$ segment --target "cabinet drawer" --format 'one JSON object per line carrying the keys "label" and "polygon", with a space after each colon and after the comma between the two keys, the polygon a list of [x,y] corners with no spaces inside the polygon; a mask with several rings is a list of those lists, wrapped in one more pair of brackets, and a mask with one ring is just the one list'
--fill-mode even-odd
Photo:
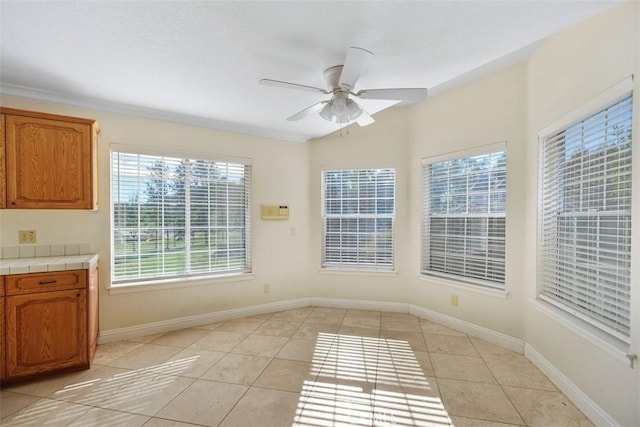
{"label": "cabinet drawer", "polygon": [[11,275],[6,276],[6,295],[16,295],[43,292],[55,291],[71,289],[85,288],[87,283],[87,270],[70,270],[68,271]]}

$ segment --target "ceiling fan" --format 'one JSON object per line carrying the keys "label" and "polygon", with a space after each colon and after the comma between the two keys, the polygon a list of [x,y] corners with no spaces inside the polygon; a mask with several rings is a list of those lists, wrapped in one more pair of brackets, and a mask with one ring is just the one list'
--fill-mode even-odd
{"label": "ceiling fan", "polygon": [[373,53],[365,49],[357,47],[349,47],[344,65],[337,65],[326,69],[324,73],[327,89],[270,79],[261,79],[258,83],[265,85],[317,92],[327,95],[331,95],[330,99],[321,101],[287,118],[290,121],[297,121],[313,113],[317,113],[326,120],[341,124],[356,120],[360,126],[365,126],[374,122],[373,118],[357,103],[351,97],[362,99],[402,101],[406,103],[412,103],[422,101],[427,95],[427,88],[398,88],[366,89],[355,92],[354,89],[357,81],[373,60]]}

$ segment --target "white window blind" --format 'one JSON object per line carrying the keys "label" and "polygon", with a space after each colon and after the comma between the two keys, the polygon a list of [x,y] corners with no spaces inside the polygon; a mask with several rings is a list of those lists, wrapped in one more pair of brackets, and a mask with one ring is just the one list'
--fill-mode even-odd
{"label": "white window blind", "polygon": [[126,153],[112,151],[112,219],[113,223],[112,260],[112,280],[114,284],[163,278],[222,273],[250,272],[250,211],[249,206],[250,166],[245,164]]}
{"label": "white window blind", "polygon": [[630,327],[631,207],[632,96],[627,93],[623,98],[568,126],[541,137],[541,153],[538,279],[539,298],[561,308],[624,341],[629,343]]}
{"label": "white window blind", "polygon": [[323,207],[322,211],[323,223],[323,236],[322,267],[393,270],[393,231],[395,196],[395,169],[361,169],[359,170],[339,170],[323,171]]}
{"label": "white window blind", "polygon": [[506,152],[500,143],[501,150],[471,155],[450,157],[444,160],[423,159],[423,197],[422,262],[421,273],[456,279],[493,288],[504,289],[505,275],[505,213],[506,191]]}

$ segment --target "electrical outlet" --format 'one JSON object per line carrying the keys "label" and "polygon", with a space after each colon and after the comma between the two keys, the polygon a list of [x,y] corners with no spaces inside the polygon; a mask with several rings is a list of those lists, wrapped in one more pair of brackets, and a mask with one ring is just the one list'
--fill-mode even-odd
{"label": "electrical outlet", "polygon": [[451,305],[454,306],[458,306],[458,295],[454,294],[451,294]]}
{"label": "electrical outlet", "polygon": [[265,294],[268,294],[270,291],[270,285],[267,283],[266,282],[263,286],[263,290]]}
{"label": "electrical outlet", "polygon": [[36,237],[36,231],[34,230],[20,230],[19,233],[19,244],[35,244],[37,240]]}

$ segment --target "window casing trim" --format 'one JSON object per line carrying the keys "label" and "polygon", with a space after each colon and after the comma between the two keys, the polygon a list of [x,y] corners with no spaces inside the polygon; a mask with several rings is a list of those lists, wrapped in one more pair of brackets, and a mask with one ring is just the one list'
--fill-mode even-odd
{"label": "window casing trim", "polygon": [[[249,172],[249,178],[245,185],[244,195],[246,202],[244,230],[248,235],[245,240],[246,267],[231,270],[209,271],[185,273],[173,275],[155,276],[115,280],[111,277],[108,291],[117,293],[126,289],[136,289],[145,290],[170,288],[184,286],[198,286],[206,283],[227,281],[248,280],[253,277],[253,249],[251,196],[253,183],[251,178],[252,174],[252,162],[250,158],[199,153],[174,150],[157,149],[152,147],[112,143],[109,147],[109,163],[110,185],[109,191],[110,241],[110,259],[113,260],[115,251],[113,238],[115,227],[115,218],[114,214],[115,200],[113,196],[113,153],[128,155],[151,156],[170,158],[175,158],[241,165]],[[114,271],[112,266],[110,275],[114,276]]]}
{"label": "window casing trim", "polygon": [[[426,239],[425,221],[427,216],[435,218],[441,217],[452,218],[501,218],[505,220],[504,241],[506,250],[507,230],[506,217],[507,205],[504,212],[494,213],[437,214],[427,215],[427,201],[423,199],[422,204],[422,217],[421,221],[422,235],[419,278],[427,281],[432,278],[455,284],[455,286],[462,287],[472,290],[477,289],[506,294],[506,252],[504,262],[504,281],[498,282],[431,270],[424,268],[425,250],[424,238]],[[423,186],[427,183],[424,180],[424,169],[432,164],[446,161],[502,152],[508,157],[507,140],[432,156],[421,158]],[[505,194],[508,193],[508,170],[505,164]],[[426,188],[422,187],[423,197],[426,197]]]}
{"label": "window casing trim", "polygon": [[478,286],[462,280],[458,277],[453,278],[443,277],[437,275],[418,273],[418,279],[433,285],[459,290],[471,293],[479,294],[501,299],[509,299],[509,292],[504,289],[484,286]]}
{"label": "window casing trim", "polygon": [[459,158],[469,157],[486,154],[498,151],[507,151],[507,140],[502,141],[466,149],[421,158],[421,165],[424,166],[431,164]]}
{"label": "window casing trim", "polygon": [[[542,147],[541,147],[543,139],[553,134],[562,129],[570,126],[580,121],[580,119],[593,114],[601,110],[604,106],[613,104],[618,101],[623,99],[632,93],[633,89],[633,75],[628,77],[607,89],[581,106],[567,113],[538,131],[537,136],[538,136],[539,156],[541,153]],[[539,160],[538,165],[538,172],[541,173],[544,165]]]}
{"label": "window casing trim", "polygon": [[255,274],[251,272],[245,273],[234,273],[210,275],[192,276],[176,278],[167,278],[163,279],[124,283],[120,282],[116,284],[113,283],[106,288],[109,294],[132,293],[170,289],[213,285],[231,282],[246,281],[255,279]]}
{"label": "window casing trim", "polygon": [[248,166],[252,166],[252,159],[246,157],[225,155],[208,152],[189,151],[170,149],[166,149],[137,145],[114,143],[109,144],[110,154],[116,152],[136,155],[143,155],[178,158],[204,160],[219,162],[236,163]]}
{"label": "window casing trim", "polygon": [[596,327],[591,322],[586,322],[579,317],[575,317],[566,311],[538,299],[529,299],[528,302],[539,314],[546,316],[559,323],[564,327],[588,341],[613,357],[620,363],[629,367],[629,360],[626,356],[631,348],[629,344],[623,342]]}
{"label": "window casing trim", "polygon": [[481,288],[494,291],[505,292],[505,284],[482,280],[464,276],[429,270],[425,270],[420,273],[420,277],[431,278],[435,278],[450,281],[462,286],[466,286],[470,288]]}
{"label": "window casing trim", "polygon": [[[595,333],[606,336],[608,344],[610,339],[616,341],[616,347],[620,344],[624,347],[628,348],[635,333],[633,319],[630,323],[631,332],[629,336],[622,334],[613,328],[603,323],[596,317],[592,318],[570,306],[556,301],[542,294],[544,287],[541,277],[544,266],[542,261],[545,257],[545,248],[543,247],[545,210],[543,188],[546,168],[545,159],[546,150],[545,139],[567,129],[631,96],[636,97],[633,88],[633,77],[632,75],[612,86],[579,107],[571,111],[538,131],[537,164],[537,191],[536,270],[535,304],[541,312],[553,313],[559,318],[563,318],[574,323],[574,329],[583,333]],[[577,211],[569,213],[557,213],[558,217],[585,217],[597,214],[603,217],[610,216],[614,217],[620,214],[615,211]],[[637,195],[632,187],[631,206],[630,211],[632,224],[636,215],[635,208]],[[632,132],[633,138],[631,142],[632,150],[635,148],[637,137],[633,134],[638,125],[634,122],[637,115],[634,111],[632,115]],[[637,155],[632,152],[631,161],[632,176],[634,176],[637,168],[635,164]],[[633,256],[634,232],[632,226],[631,247],[631,256]],[[631,270],[631,284],[636,274],[632,265]],[[637,102],[634,98],[631,108],[633,112]],[[633,318],[633,306],[630,304],[631,312],[631,318]]]}
{"label": "window casing trim", "polygon": [[[320,207],[321,227],[321,240],[320,263],[319,270],[331,274],[338,274],[342,273],[349,274],[383,273],[395,274],[395,221],[397,202],[397,193],[396,189],[397,177],[397,170],[394,165],[388,166],[378,166],[340,167],[328,167],[322,166],[320,171],[321,199]],[[341,262],[327,262],[325,258],[326,256],[326,245],[327,223],[327,219],[371,219],[375,220],[380,219],[386,219],[391,221],[391,264],[365,264]],[[379,214],[375,213],[355,214],[340,214],[326,213],[326,185],[325,176],[331,172],[360,171],[364,170],[368,171],[381,170],[391,170],[393,173],[393,200],[392,213]],[[375,200],[379,199],[376,194]]]}
{"label": "window casing trim", "polygon": [[380,269],[370,268],[358,268],[336,267],[330,266],[328,267],[319,267],[317,271],[321,274],[334,275],[359,276],[371,276],[390,277],[394,277],[398,275],[397,270]]}

